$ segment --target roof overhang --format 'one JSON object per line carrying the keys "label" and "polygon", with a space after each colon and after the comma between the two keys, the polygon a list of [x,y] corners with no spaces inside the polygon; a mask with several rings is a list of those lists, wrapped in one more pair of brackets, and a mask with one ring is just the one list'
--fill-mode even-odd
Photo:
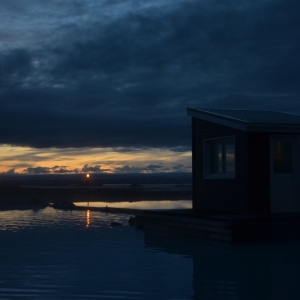
{"label": "roof overhang", "polygon": [[259,124],[246,122],[216,114],[214,114],[191,108],[187,108],[187,115],[192,117],[213,123],[243,131],[252,132],[256,132],[285,133],[295,133],[300,134],[300,125],[282,124]]}

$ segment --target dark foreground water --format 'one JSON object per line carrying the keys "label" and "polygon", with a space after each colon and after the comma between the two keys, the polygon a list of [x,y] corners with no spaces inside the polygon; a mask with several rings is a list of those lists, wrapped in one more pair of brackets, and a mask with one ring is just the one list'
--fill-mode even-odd
{"label": "dark foreground water", "polygon": [[[277,243],[270,244],[223,246],[204,243],[196,239],[156,234],[146,234],[127,225],[129,215],[104,214],[99,212],[63,211],[48,208],[41,210],[13,210],[0,212],[0,299],[300,299],[300,245],[296,243],[283,244]],[[110,227],[112,221],[122,222],[123,226]]]}

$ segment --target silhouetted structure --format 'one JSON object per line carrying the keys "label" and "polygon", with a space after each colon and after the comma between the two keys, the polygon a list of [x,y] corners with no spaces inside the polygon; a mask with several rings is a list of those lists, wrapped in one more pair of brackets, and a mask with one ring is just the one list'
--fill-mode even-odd
{"label": "silhouetted structure", "polygon": [[300,116],[281,112],[241,110],[211,109],[197,109],[187,108],[187,114],[192,117],[192,153],[193,181],[193,209],[189,210],[173,212],[146,211],[143,217],[136,220],[138,226],[148,230],[156,230],[197,236],[206,239],[232,242],[251,241],[261,241],[281,239],[300,239]]}
{"label": "silhouetted structure", "polygon": [[300,116],[281,112],[244,110],[210,109],[197,109],[187,108],[187,114],[192,117],[193,187],[193,208],[199,212],[239,214],[249,213],[260,214],[290,212],[300,212]]}

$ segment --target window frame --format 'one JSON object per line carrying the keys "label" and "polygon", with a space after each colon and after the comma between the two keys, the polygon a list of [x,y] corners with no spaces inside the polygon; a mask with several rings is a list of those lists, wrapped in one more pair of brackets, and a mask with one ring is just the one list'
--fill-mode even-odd
{"label": "window frame", "polygon": [[[206,179],[235,179],[236,177],[236,147],[235,136],[223,136],[225,137],[220,137],[205,139],[203,139],[203,178]],[[234,153],[234,172],[230,172],[226,173],[227,172],[213,173],[211,171],[211,156],[210,154],[211,144],[219,142],[222,143],[222,166],[226,165],[226,159],[224,143],[228,140],[232,140],[233,141]]]}

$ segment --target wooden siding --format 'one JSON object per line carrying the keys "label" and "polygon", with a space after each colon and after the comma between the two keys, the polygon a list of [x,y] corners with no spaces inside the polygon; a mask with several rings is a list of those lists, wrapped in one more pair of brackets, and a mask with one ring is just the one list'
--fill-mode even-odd
{"label": "wooden siding", "polygon": [[[242,131],[223,126],[213,123],[194,118],[193,119],[192,124],[193,129],[192,142],[193,158],[192,156],[193,174],[193,209],[204,212],[223,213],[245,213],[249,212],[248,174],[249,174],[248,165],[248,140],[247,133]],[[235,136],[236,176],[237,177],[230,179],[203,179],[203,139],[228,137],[228,136]]]}

